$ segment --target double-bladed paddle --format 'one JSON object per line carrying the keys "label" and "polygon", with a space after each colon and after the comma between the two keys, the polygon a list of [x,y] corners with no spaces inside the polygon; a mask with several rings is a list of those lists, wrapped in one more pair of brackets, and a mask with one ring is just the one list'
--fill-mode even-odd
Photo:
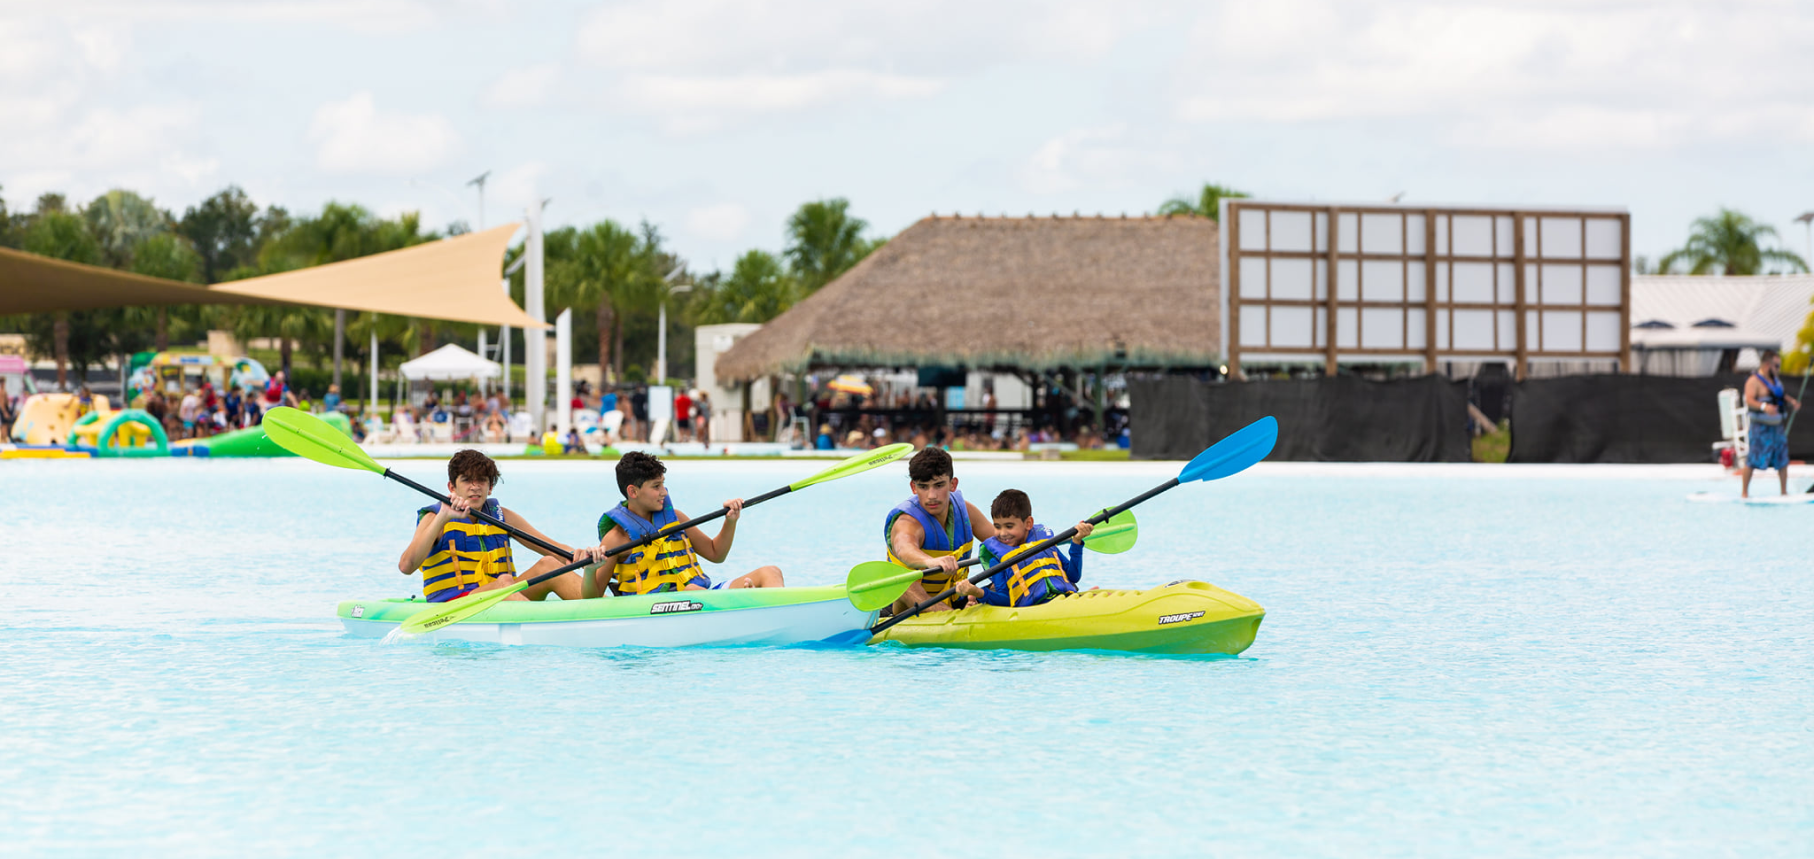
{"label": "double-bladed paddle", "polygon": [[[1103,510],[1085,521],[1098,524],[1183,483],[1217,480],[1240,472],[1264,459],[1272,450],[1277,439],[1278,427],[1275,418],[1268,416],[1254,422],[1219,441],[1186,464],[1176,477],[1115,507]],[[872,627],[870,632],[878,634],[948,598],[955,593],[955,588],[949,588],[925,601]],[[1070,539],[1077,533],[1074,527],[1028,548],[1022,555],[1035,554]],[[972,576],[968,580],[974,584],[990,578],[1011,567],[1013,562],[1001,562]],[[897,567],[896,577],[903,572],[918,576],[921,571],[906,571]]]}
{"label": "double-bladed paddle", "polygon": [[[564,574],[598,563],[601,557],[575,562],[500,589],[473,594],[444,604],[435,609],[418,613],[405,621],[400,628],[405,634],[420,634],[475,616],[517,592]],[[744,501],[744,508],[814,485],[858,474],[900,459],[913,451],[912,444],[898,443],[858,455],[805,479]],[[668,525],[648,535],[607,551],[603,557],[611,557],[671,534],[684,531],[727,515],[730,508],[722,508],[712,513]],[[901,592],[905,592],[907,585],[902,585]]]}

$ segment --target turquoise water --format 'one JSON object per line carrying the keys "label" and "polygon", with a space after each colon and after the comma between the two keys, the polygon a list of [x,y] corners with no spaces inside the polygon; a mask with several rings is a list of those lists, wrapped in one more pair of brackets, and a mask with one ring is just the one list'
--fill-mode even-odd
{"label": "turquoise water", "polygon": [[[414,581],[393,571],[418,503],[412,492],[376,477],[297,461],[0,463],[7,517],[0,539],[0,833],[9,854],[484,856],[605,852],[698,856],[1518,855],[1807,856],[1814,841],[1814,574],[1804,553],[1814,509],[1687,504],[1685,494],[1719,484],[1681,479],[1494,477],[1519,471],[1269,469],[1175,490],[1139,509],[1142,545],[1122,556],[1086,558],[1086,584],[1140,587],[1195,576],[1250,596],[1270,611],[1255,646],[1240,658],[803,649],[607,651],[385,644],[343,638],[331,610],[340,597],[405,595]],[[794,584],[829,583],[877,553],[881,512],[903,495],[904,476],[867,474],[753,508],[739,529],[730,572],[778,562]],[[1039,519],[1057,526],[1165,480],[1173,466],[959,464],[962,487],[982,505],[1009,485],[1029,491]],[[607,465],[506,462],[499,498],[558,539],[580,540],[615,497]],[[799,477],[814,464],[678,462],[670,479],[682,510],[696,514]],[[432,483],[436,464],[399,466]]]}

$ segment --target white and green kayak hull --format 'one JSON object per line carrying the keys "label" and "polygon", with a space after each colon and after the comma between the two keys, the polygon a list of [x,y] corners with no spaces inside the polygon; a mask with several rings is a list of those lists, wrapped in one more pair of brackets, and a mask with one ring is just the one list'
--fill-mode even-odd
{"label": "white and green kayak hull", "polygon": [[[843,585],[699,591],[586,600],[505,601],[475,616],[420,636],[429,641],[456,641],[511,645],[547,645],[581,647],[645,647],[656,648],[827,643],[859,646],[869,640],[867,629],[876,621],[876,612],[858,610],[848,599]],[[377,599],[341,601],[337,613],[348,633],[356,637],[383,638],[414,614],[438,606],[418,599]]]}

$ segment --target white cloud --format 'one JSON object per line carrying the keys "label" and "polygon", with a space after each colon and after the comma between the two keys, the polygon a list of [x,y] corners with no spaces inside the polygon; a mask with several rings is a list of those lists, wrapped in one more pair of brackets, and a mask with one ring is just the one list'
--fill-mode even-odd
{"label": "white cloud", "polygon": [[727,202],[693,209],[688,213],[686,225],[689,232],[708,239],[720,241],[730,241],[740,238],[745,232],[751,221],[751,213],[739,204]]}
{"label": "white cloud", "polygon": [[1175,147],[1162,139],[1130,135],[1124,123],[1072,129],[1050,139],[1038,147],[1019,171],[1020,184],[1023,189],[1038,195],[1062,194],[1084,188],[1112,188],[1153,181],[1174,173],[1182,164]]}
{"label": "white cloud", "polygon": [[748,117],[792,113],[835,105],[930,97],[945,91],[953,80],[1000,64],[1032,59],[1090,62],[1104,57],[1130,29],[1145,24],[1144,3],[1038,2],[1027,0],[987,4],[946,0],[912,4],[872,2],[821,3],[810,0],[634,0],[600,9],[580,27],[576,47],[581,62],[621,74],[607,88],[613,105],[659,117],[668,132],[714,130]]}
{"label": "white cloud", "polygon": [[507,71],[481,94],[480,104],[493,108],[523,108],[540,106],[545,103],[560,77],[559,67],[553,63],[546,63]]}
{"label": "white cloud", "polygon": [[1767,2],[1709,7],[1583,2],[1461,6],[1449,3],[1277,0],[1262,4],[1230,2],[1197,20],[1190,47],[1174,74],[1177,117],[1191,122],[1298,122],[1353,119],[1430,119],[1446,130],[1449,141],[1469,146],[1578,150],[1644,148],[1763,135],[1783,135],[1805,139],[1807,106],[1814,98],[1814,65],[1804,47],[1814,35],[1809,8]]}
{"label": "white cloud", "polygon": [[448,120],[438,115],[379,111],[372,93],[360,92],[343,101],[326,103],[316,110],[309,132],[309,141],[316,145],[317,167],[330,174],[369,173],[400,175],[420,173],[443,164],[459,146],[459,137]]}
{"label": "white cloud", "polygon": [[800,74],[782,75],[757,74],[697,77],[658,75],[633,75],[624,81],[619,92],[620,103],[643,112],[663,115],[669,131],[692,132],[712,130],[724,126],[729,119],[744,116],[798,111],[846,101],[922,98],[936,94],[945,86],[941,81],[847,69],[835,69]]}
{"label": "white cloud", "polygon": [[489,178],[486,188],[486,226],[494,226],[510,221],[522,221],[527,206],[540,196],[549,197],[543,180],[549,171],[549,165],[540,161],[529,161],[495,173]]}

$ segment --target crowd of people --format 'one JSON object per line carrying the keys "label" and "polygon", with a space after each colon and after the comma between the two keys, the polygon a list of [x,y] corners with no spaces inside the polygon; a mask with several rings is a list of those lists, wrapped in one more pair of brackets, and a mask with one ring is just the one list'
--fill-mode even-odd
{"label": "crowd of people", "polygon": [[[131,407],[144,410],[160,423],[171,440],[206,438],[217,434],[260,425],[265,411],[280,406],[309,408],[309,396],[307,390],[295,390],[288,385],[284,371],[278,371],[262,385],[246,384],[236,388],[216,389],[211,381],[204,379],[198,384],[185,387],[180,395],[166,393],[155,388],[141,393],[131,401]],[[85,386],[78,395],[86,407],[93,399]],[[335,386],[329,396],[338,402],[338,390]]]}

